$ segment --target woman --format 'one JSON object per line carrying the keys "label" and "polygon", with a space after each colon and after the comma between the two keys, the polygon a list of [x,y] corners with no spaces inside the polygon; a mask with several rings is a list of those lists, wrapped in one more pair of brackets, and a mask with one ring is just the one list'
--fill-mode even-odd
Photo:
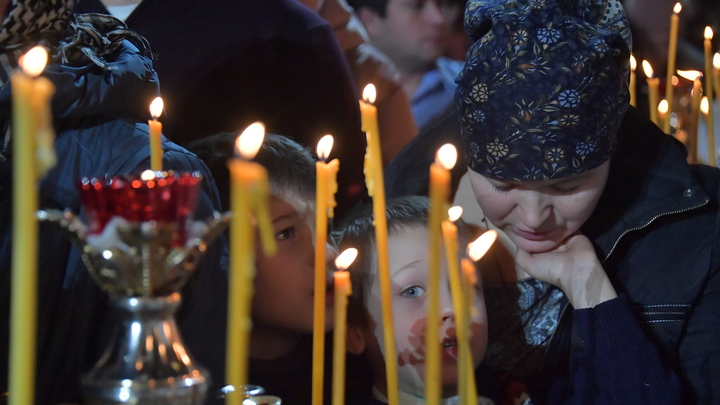
{"label": "woman", "polygon": [[[470,183],[487,225],[502,231],[510,243],[514,261],[486,277],[501,282],[487,297],[489,316],[504,317],[502,322],[488,320],[492,335],[487,362],[515,399],[529,393],[534,403],[680,403],[716,403],[720,398],[720,293],[718,251],[718,169],[686,164],[686,150],[633,109],[628,111],[627,75],[630,44],[625,15],[617,0],[565,2],[559,0],[469,1],[465,25],[474,40],[456,92]],[[675,373],[680,374],[681,393]]]}

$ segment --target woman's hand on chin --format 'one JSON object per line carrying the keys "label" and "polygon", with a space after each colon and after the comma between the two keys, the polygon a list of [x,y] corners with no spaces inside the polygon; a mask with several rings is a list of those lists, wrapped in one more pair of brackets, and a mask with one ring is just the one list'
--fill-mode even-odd
{"label": "woman's hand on chin", "polygon": [[539,253],[531,253],[518,249],[515,259],[518,266],[532,277],[559,287],[564,292],[575,309],[590,308],[616,297],[616,292],[598,259],[591,243],[588,238],[578,232],[570,236],[550,251]]}

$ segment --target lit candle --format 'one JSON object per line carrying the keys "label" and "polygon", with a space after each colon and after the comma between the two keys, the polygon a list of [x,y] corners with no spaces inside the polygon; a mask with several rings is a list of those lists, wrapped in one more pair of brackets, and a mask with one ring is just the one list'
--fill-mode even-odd
{"label": "lit candle", "polygon": [[[380,286],[382,308],[383,338],[386,359],[396,359],[396,353],[391,301],[391,290],[387,241],[387,224],[385,196],[379,133],[377,119],[377,108],[372,104],[376,97],[375,85],[369,84],[363,89],[363,100],[359,101],[362,121],[362,130],[366,133],[367,147],[364,164],[365,177],[368,194],[372,196],[378,266],[378,274]],[[389,405],[398,405],[397,361],[386,361],[387,395]]]}
{"label": "lit candle", "polygon": [[[276,248],[266,210],[262,206],[267,206],[268,176],[266,169],[261,165],[251,161],[261,146],[264,136],[264,126],[260,123],[253,123],[237,138],[236,145],[240,157],[230,159],[228,163],[231,180],[231,217],[229,240],[230,263],[229,282],[229,302],[227,336],[226,381],[230,385],[237,388],[247,384],[247,370],[249,339],[251,324],[251,302],[255,270],[253,215],[257,215],[257,222],[263,238],[263,246],[267,254],[274,254]],[[237,389],[235,394],[227,394],[226,399],[228,404],[240,405],[244,398]]]}
{"label": "lit candle", "polygon": [[48,109],[49,100],[54,92],[54,85],[46,78],[37,76],[44,70],[47,60],[47,53],[44,48],[37,46],[23,56],[20,65],[22,69],[12,74],[11,79],[12,92],[13,195],[13,222],[10,343],[9,356],[9,404],[34,404],[35,385],[37,298],[37,288],[38,228],[36,213],[38,207],[37,182],[41,174],[36,159],[36,147],[38,131],[51,123],[40,123],[37,119],[38,114],[42,114],[43,109]]}
{"label": "lit candle", "polygon": [[463,295],[463,291],[460,278],[460,270],[458,264],[458,252],[457,229],[454,223],[462,214],[462,207],[456,206],[448,209],[448,219],[442,222],[442,232],[444,243],[453,305],[455,316],[455,321],[457,330],[458,350],[458,394],[460,397],[460,404],[466,404],[469,394],[469,377],[468,366],[472,371],[473,367],[472,362],[468,363],[466,354],[469,350],[469,335],[463,322],[465,318],[465,312],[468,308]]}
{"label": "lit candle", "polygon": [[[476,270],[475,266],[471,261],[478,261],[489,249],[497,237],[497,232],[493,230],[485,232],[473,242],[468,245],[468,255],[471,259],[463,258],[461,262],[462,276],[461,283],[463,287],[463,304],[465,308],[461,322],[466,335],[462,339],[469,342],[471,337],[471,316],[476,313],[477,309],[473,304],[474,300],[474,292],[477,281]],[[468,384],[467,389],[468,391],[467,400],[464,405],[477,405],[477,390],[474,377],[474,365],[472,361],[472,354],[468,346],[465,356],[465,361],[468,365],[466,369]]]}
{"label": "lit candle", "polygon": [[670,117],[673,106],[673,96],[674,86],[672,83],[672,78],[675,74],[675,67],[677,48],[679,14],[682,9],[682,5],[679,1],[674,7],[670,25],[667,68],[666,83],[666,98],[668,101],[668,113],[665,120],[663,122],[663,129],[666,133],[670,133]]}
{"label": "lit candle", "polygon": [[659,123],[657,114],[657,110],[659,94],[659,79],[654,76],[654,72],[650,64],[647,60],[643,60],[642,63],[643,69],[646,76],[648,87],[648,97],[649,107],[648,105],[651,120],[657,125],[659,126]]}
{"label": "lit candle", "polygon": [[697,162],[697,137],[700,109],[700,103],[702,95],[702,82],[701,84],[702,73],[696,70],[688,71],[679,70],[678,73],[683,78],[694,81],[693,82],[691,109],[691,119],[689,139],[689,159],[691,163]]}
{"label": "lit candle", "polygon": [[430,208],[428,223],[429,234],[428,285],[428,311],[425,342],[425,399],[428,404],[438,404],[441,398],[440,375],[440,311],[439,307],[440,287],[440,244],[441,224],[444,219],[450,191],[450,184],[451,176],[449,170],[453,168],[457,159],[457,152],[453,144],[445,144],[438,150],[435,161],[430,168],[430,182],[429,186]]}
{"label": "lit candle", "polygon": [[150,105],[151,120],[148,121],[150,142],[151,160],[151,170],[156,171],[162,171],[162,157],[163,153],[161,143],[162,124],[157,120],[162,113],[164,108],[164,104],[161,97],[156,97]]}
{"label": "lit candle", "polygon": [[713,141],[708,143],[710,153],[710,163],[713,167],[716,165],[714,143],[714,135],[713,92],[713,88],[712,84],[713,80],[712,69],[712,44],[713,32],[711,27],[707,26],[704,31],[705,71],[705,94],[707,95],[708,103],[707,123],[708,139],[709,140]]}
{"label": "lit candle", "polygon": [[316,206],[315,239],[315,253],[314,314],[313,323],[312,404],[321,405],[323,401],[325,334],[325,314],[327,277],[326,258],[326,246],[328,218],[334,217],[334,208],[336,204],[334,195],[337,191],[337,185],[336,178],[339,167],[339,160],[334,158],[331,162],[326,163],[333,145],[333,136],[326,135],[317,143],[317,154],[320,159],[316,164]]}
{"label": "lit candle", "polygon": [[[714,147],[714,137],[711,137],[710,131],[708,131],[707,136],[708,145],[709,153],[709,165],[716,166]],[[707,125],[709,125],[710,120],[709,115],[710,111],[708,98],[703,95],[700,105],[700,111],[704,114],[706,119]]]}
{"label": "lit candle", "polygon": [[630,103],[633,107],[637,105],[636,100],[636,73],[637,62],[634,55],[630,54],[630,66],[631,70],[630,75],[629,89],[630,95]]}
{"label": "lit candle", "polygon": [[716,52],[713,57],[713,79],[712,79],[715,92],[713,93],[716,95],[720,95],[720,52]]}
{"label": "lit candle", "polygon": [[357,257],[358,251],[354,248],[349,248],[342,252],[335,261],[336,266],[339,270],[334,273],[334,320],[333,343],[333,372],[332,405],[343,405],[345,393],[345,373],[347,314],[348,297],[352,291],[349,272],[343,270],[347,269]]}
{"label": "lit candle", "polygon": [[[669,108],[669,104],[667,100],[666,99],[662,99],[659,103],[657,108],[658,114],[658,120],[661,122],[665,122],[664,120],[667,115],[670,115],[668,114]],[[672,132],[670,131],[671,132],[666,132],[668,133]]]}

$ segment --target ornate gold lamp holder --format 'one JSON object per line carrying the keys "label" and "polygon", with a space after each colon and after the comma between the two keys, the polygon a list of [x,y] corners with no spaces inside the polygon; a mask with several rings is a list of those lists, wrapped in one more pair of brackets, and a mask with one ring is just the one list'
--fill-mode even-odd
{"label": "ornate gold lamp holder", "polygon": [[126,176],[109,179],[82,179],[80,188],[87,224],[70,211],[39,211],[39,219],[57,224],[82,251],[82,257],[92,276],[101,288],[106,291],[121,320],[105,353],[92,370],[83,376],[84,402],[88,404],[202,404],[209,386],[209,373],[194,361],[182,342],[174,316],[181,300],[180,290],[191,276],[210,243],[223,232],[229,222],[229,214],[217,214],[205,221],[192,220],[202,178],[194,173],[152,172],[148,171],[139,176]]}

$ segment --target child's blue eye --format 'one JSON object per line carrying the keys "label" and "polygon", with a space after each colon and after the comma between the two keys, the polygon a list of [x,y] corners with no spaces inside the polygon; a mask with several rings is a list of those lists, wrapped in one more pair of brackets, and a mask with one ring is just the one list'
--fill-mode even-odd
{"label": "child's blue eye", "polygon": [[419,297],[423,295],[425,291],[425,289],[419,286],[415,285],[414,285],[407,288],[402,291],[402,295],[406,297],[413,298]]}
{"label": "child's blue eye", "polygon": [[287,240],[293,238],[295,235],[295,227],[293,226],[294,227],[289,227],[282,230],[276,234],[276,239],[281,240]]}

